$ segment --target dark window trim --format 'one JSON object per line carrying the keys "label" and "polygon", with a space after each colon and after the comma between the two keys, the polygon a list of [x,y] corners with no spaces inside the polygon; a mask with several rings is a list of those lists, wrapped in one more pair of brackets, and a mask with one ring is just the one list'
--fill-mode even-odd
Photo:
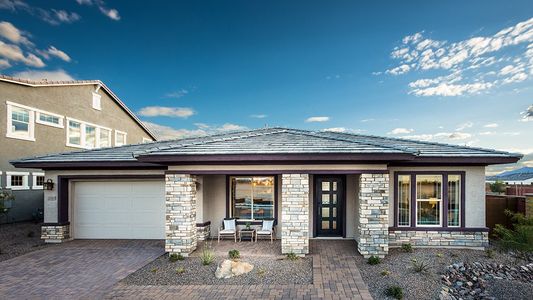
{"label": "dark window trim", "polygon": [[[276,174],[261,174],[255,173],[257,174],[238,174],[226,175],[226,218],[234,218],[234,217],[230,215],[231,207],[231,194],[230,177],[274,177],[274,215],[273,217],[274,221],[274,225],[277,225],[279,200],[278,197],[278,184],[279,176]],[[254,225],[262,224],[262,220],[244,221],[239,220],[241,219],[235,218],[237,223],[238,225],[242,225],[249,222]]]}
{"label": "dark window trim", "polygon": [[388,230],[391,231],[439,231],[460,232],[489,232],[489,228],[485,227],[389,227]]}
{"label": "dark window trim", "polygon": [[128,179],[159,179],[164,180],[165,177],[164,174],[144,175],[141,174],[137,175],[122,175],[119,174],[115,175],[59,175],[57,185],[58,210],[58,214],[57,223],[46,223],[52,225],[65,225],[70,223],[69,216],[69,188],[71,180],[89,180],[112,179],[117,179],[121,180]]}
{"label": "dark window trim", "polygon": [[[466,171],[394,171],[394,185],[393,189],[394,197],[394,215],[393,228],[399,228],[396,230],[408,230],[443,230],[456,231],[455,229],[462,229],[457,231],[465,231],[465,203],[466,175]],[[441,227],[430,227],[416,226],[416,175],[441,175],[443,179],[442,184],[442,218]],[[448,227],[447,217],[448,215],[448,175],[460,175],[461,179],[461,193],[460,208],[460,226]],[[399,226],[398,221],[398,175],[409,175],[410,177],[411,200],[410,205],[410,213],[411,217],[409,226]]]}

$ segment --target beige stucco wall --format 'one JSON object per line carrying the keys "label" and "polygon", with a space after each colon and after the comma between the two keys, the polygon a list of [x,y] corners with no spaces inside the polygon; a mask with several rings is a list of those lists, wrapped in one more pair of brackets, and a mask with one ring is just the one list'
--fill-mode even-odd
{"label": "beige stucco wall", "polygon": [[[114,145],[114,130],[122,131],[127,133],[127,144],[141,143],[144,138],[151,138],[102,88],[98,92],[101,96],[101,110],[92,109],[92,92],[96,89],[94,85],[72,86],[32,87],[0,81],[0,146],[0,171],[19,170],[9,164],[9,160],[25,157],[70,151],[81,150],[81,149],[66,146],[66,117],[72,118],[104,127],[112,129],[112,145]],[[12,102],[56,114],[64,116],[65,128],[58,128],[35,123],[35,141],[20,140],[6,137],[7,129],[7,106],[6,101]]]}
{"label": "beige stucco wall", "polygon": [[389,225],[393,227],[394,217],[394,194],[393,190],[394,186],[393,182],[395,171],[464,171],[466,184],[465,187],[465,223],[466,227],[485,227],[485,167],[481,166],[475,166],[471,167],[399,167],[389,168],[390,172],[390,185],[389,220]]}

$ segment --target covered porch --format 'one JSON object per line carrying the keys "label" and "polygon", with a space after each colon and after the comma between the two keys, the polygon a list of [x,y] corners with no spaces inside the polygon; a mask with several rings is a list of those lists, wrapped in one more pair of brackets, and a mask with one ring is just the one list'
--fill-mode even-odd
{"label": "covered porch", "polygon": [[327,166],[312,166],[299,170],[288,170],[288,166],[264,166],[255,170],[238,168],[231,170],[219,168],[186,170],[169,167],[165,175],[166,203],[166,251],[187,256],[197,249],[199,241],[215,237],[214,245],[224,218],[236,218],[237,231],[248,226],[260,228],[263,220],[274,219],[275,237],[280,254],[294,253],[300,256],[309,254],[309,239],[335,239],[356,240],[357,251],[366,257],[373,255],[384,257],[388,252],[389,203],[389,174],[385,166],[337,166],[327,169]]}

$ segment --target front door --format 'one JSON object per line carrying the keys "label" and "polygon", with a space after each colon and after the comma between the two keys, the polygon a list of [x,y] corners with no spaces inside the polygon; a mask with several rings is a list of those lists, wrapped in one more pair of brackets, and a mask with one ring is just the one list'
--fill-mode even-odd
{"label": "front door", "polygon": [[316,236],[343,236],[344,224],[343,222],[345,193],[344,190],[344,176],[321,176],[315,175],[315,224]]}

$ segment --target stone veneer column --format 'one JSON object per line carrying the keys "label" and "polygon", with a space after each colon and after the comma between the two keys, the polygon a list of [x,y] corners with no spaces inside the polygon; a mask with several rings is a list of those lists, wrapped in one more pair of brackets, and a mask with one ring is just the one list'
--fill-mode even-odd
{"label": "stone veneer column", "polygon": [[309,253],[309,174],[282,174],[282,181],[281,217],[282,239],[282,254],[293,253],[302,256]]}
{"label": "stone veneer column", "polygon": [[389,238],[388,234],[389,218],[388,220],[389,208],[389,174],[361,174],[359,184],[360,184],[359,195],[359,222],[358,229],[359,233],[358,250],[365,258],[372,256],[384,257],[388,252],[388,242]]}
{"label": "stone veneer column", "polygon": [[60,243],[66,240],[70,239],[70,225],[43,225],[41,228],[41,239],[42,239],[47,243]]}
{"label": "stone veneer column", "polygon": [[170,253],[179,253],[186,257],[195,250],[197,246],[196,211],[196,184],[194,175],[182,174],[165,174],[166,184],[165,183],[166,194],[166,223],[165,221],[166,235],[165,250]]}

